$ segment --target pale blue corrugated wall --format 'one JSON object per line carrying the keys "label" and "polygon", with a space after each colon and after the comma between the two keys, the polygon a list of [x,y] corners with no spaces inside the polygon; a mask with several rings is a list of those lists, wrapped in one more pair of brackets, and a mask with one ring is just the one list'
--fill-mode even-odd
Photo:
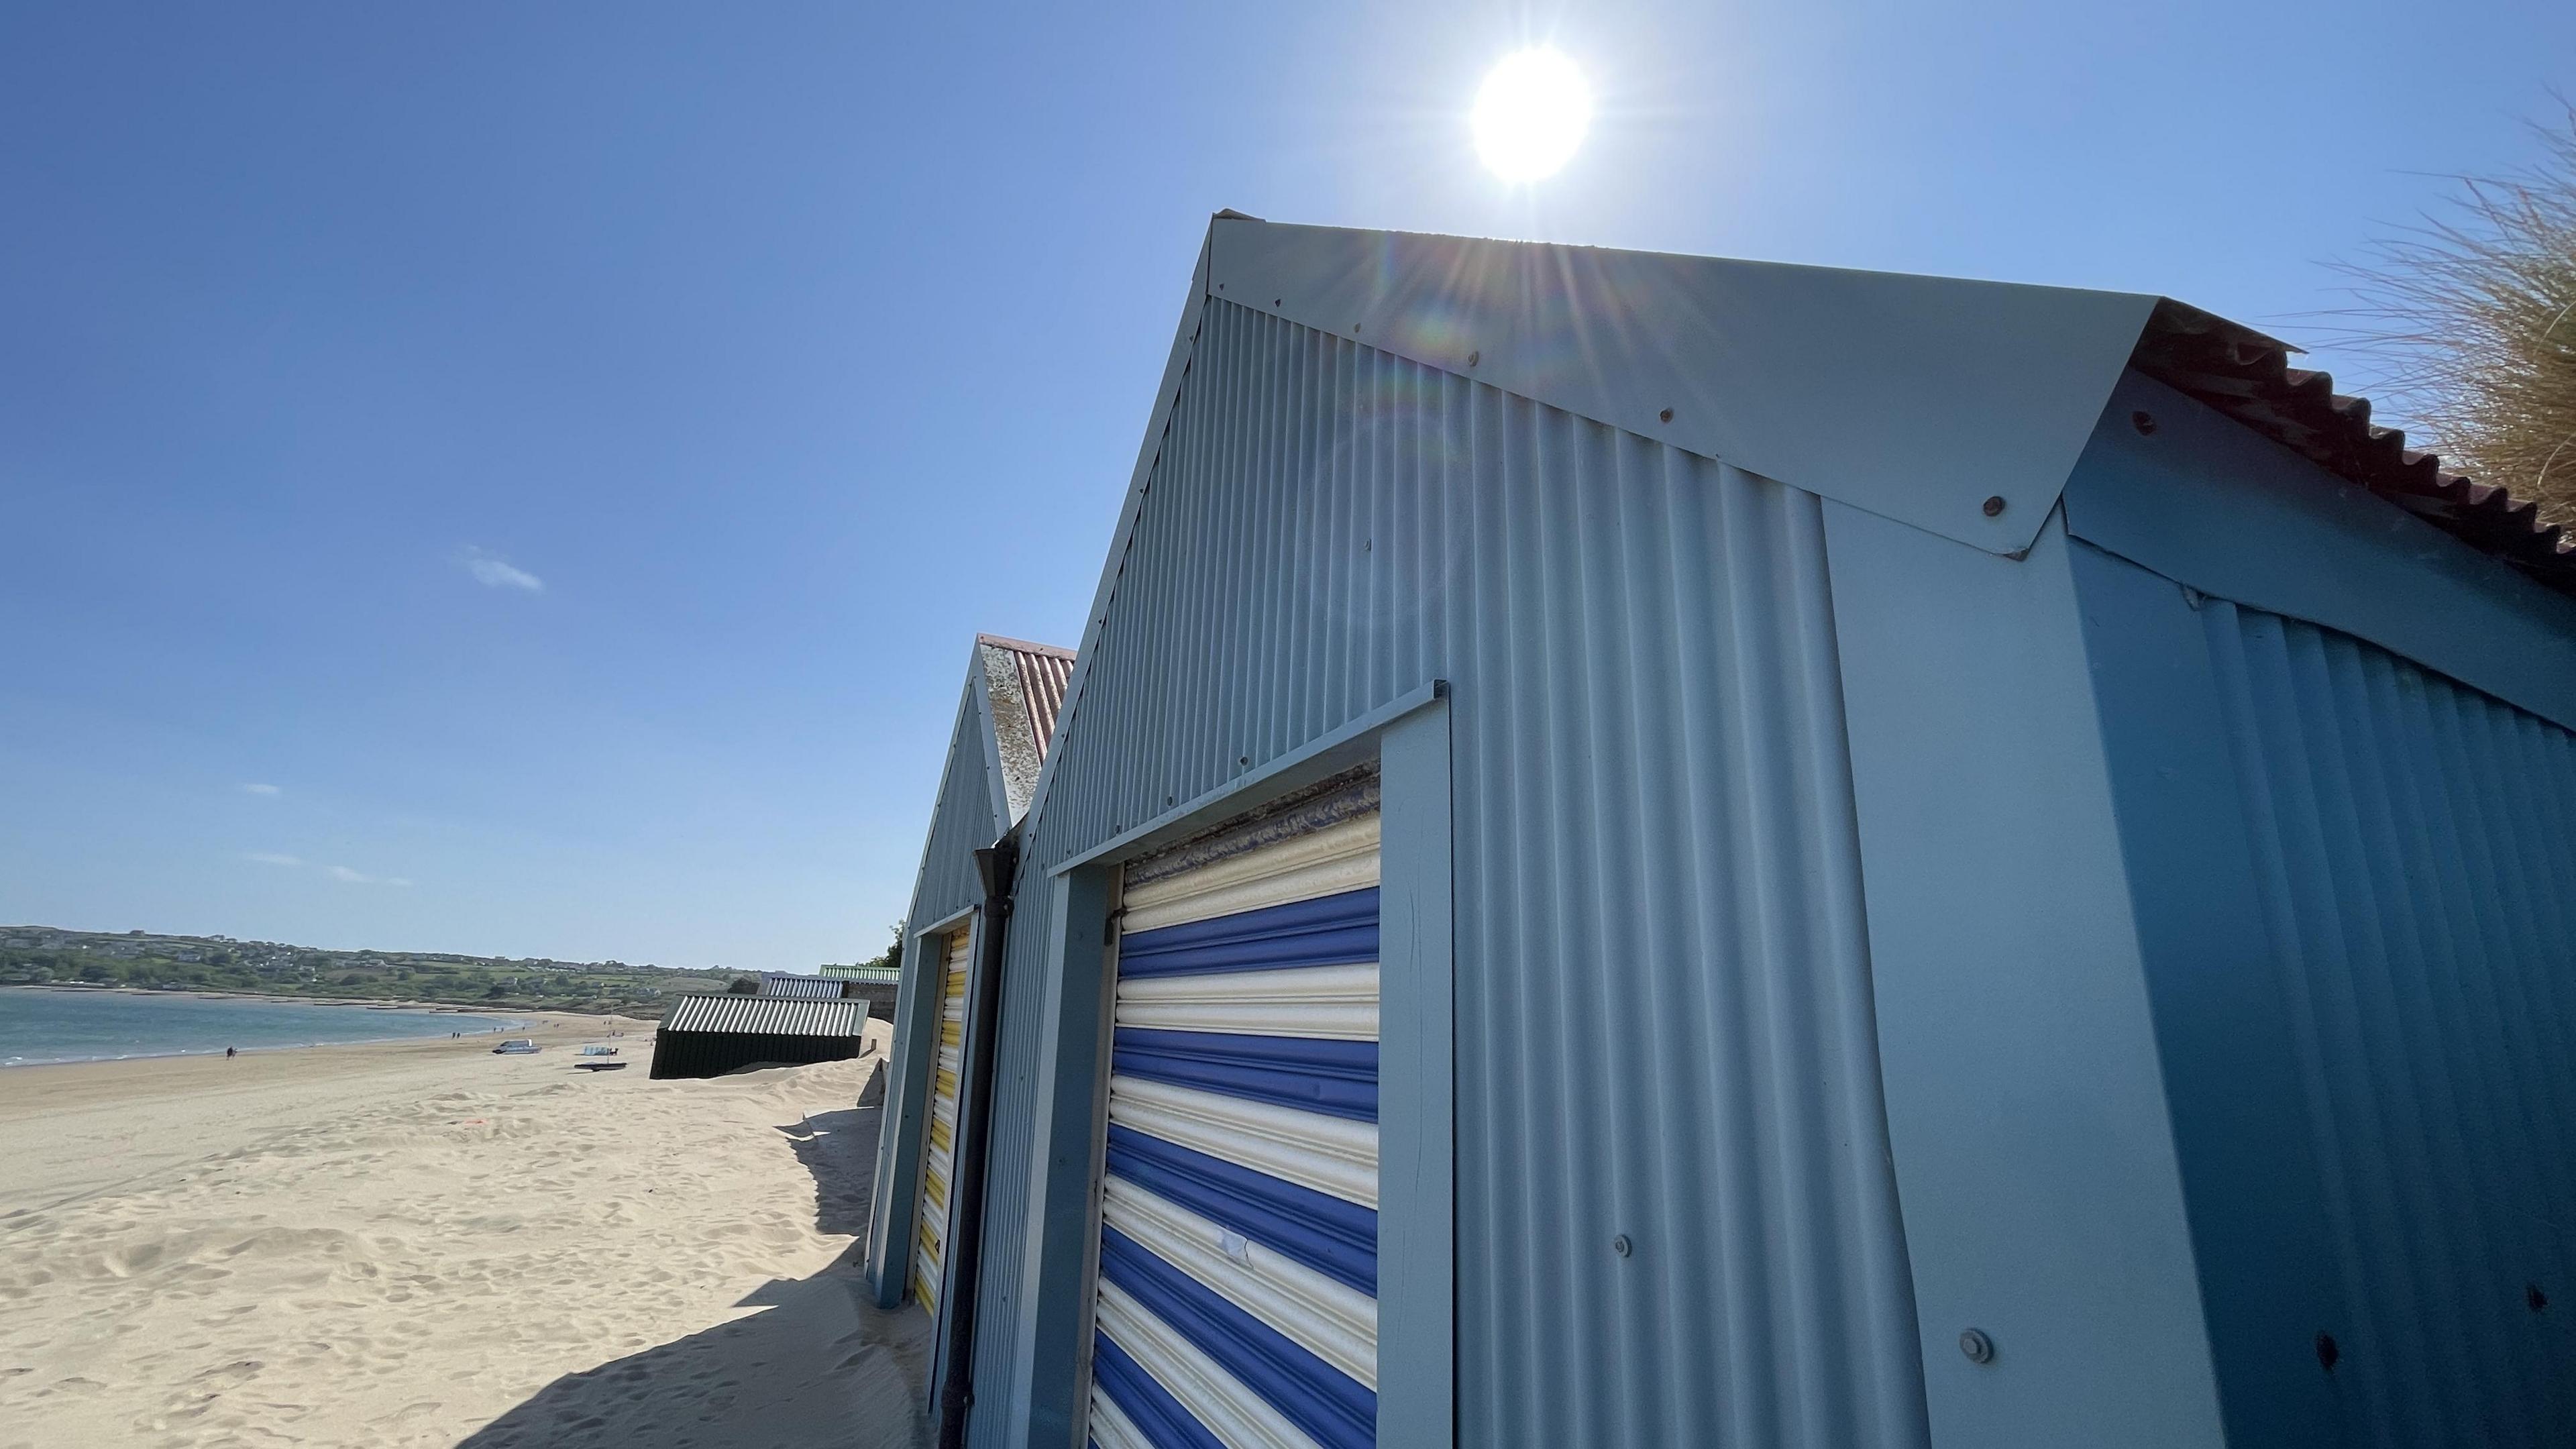
{"label": "pale blue corrugated wall", "polygon": [[970,680],[952,738],[906,929],[915,931],[980,902],[982,888],[970,852],[993,843],[1008,825],[996,815],[987,739],[989,730]]}
{"label": "pale blue corrugated wall", "polygon": [[2566,1443],[2576,1392],[2568,1335],[2527,1303],[2527,1287],[2540,1286],[2559,1316],[2576,1305],[2576,1040],[2576,735],[2344,634],[2212,600],[2202,614],[2242,800],[2265,927],[2284,995],[2321,1189],[2315,1229],[2330,1239],[2344,1303],[2332,1326],[2347,1357],[2336,1373],[2350,1443]]}
{"label": "pale blue corrugated wall", "polygon": [[[881,1135],[871,1212],[871,1268],[909,1273],[910,1207],[890,1197],[898,1186],[911,1191],[917,1182],[917,1164],[896,1165],[894,1158],[900,1146],[918,1150],[918,1141],[892,1126],[909,1109],[917,1118],[927,1081],[920,1054],[931,1050],[910,1027],[905,1002],[921,989],[931,965],[908,948],[913,933],[979,903],[982,889],[970,853],[999,836],[985,736],[988,729],[970,678],[962,697],[905,926],[907,956],[902,966],[891,1059],[888,1128]],[[886,1238],[899,1235],[906,1240],[890,1257]]]}
{"label": "pale blue corrugated wall", "polygon": [[[1853,817],[1818,508],[1811,496],[1355,344],[1220,302],[1211,305],[1029,847],[1030,877],[1017,906],[996,1122],[984,1322],[1010,1322],[1022,1266],[1036,1020],[1051,862],[1061,861],[1437,677],[1451,680],[1455,785],[1459,1443],[1894,1446],[1925,1440],[1917,1340],[1878,1083]],[[1004,1402],[1009,1341],[990,1332],[979,1343],[976,1442],[992,1443],[1025,1406]]]}

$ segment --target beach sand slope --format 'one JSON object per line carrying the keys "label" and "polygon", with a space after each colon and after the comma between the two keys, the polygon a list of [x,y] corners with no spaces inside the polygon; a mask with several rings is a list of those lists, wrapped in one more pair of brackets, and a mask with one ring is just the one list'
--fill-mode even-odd
{"label": "beach sand slope", "polygon": [[0,1446],[122,1445],[625,1446],[898,1446],[925,1442],[917,1407],[929,1332],[918,1311],[879,1312],[857,1274],[878,1112],[851,1105],[885,1049],[858,1061],[752,1072],[708,1081],[649,1081],[649,1035],[622,1039],[627,1071],[577,1072],[573,1045],[598,1036],[598,1023],[567,1019],[534,1029],[550,1049],[536,1056],[494,1057],[489,1037],[159,1062],[11,1069],[0,1084],[0,1297]]}

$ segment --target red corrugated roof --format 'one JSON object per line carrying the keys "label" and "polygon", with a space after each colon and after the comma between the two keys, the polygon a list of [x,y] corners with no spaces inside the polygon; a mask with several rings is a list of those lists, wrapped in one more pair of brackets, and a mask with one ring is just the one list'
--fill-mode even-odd
{"label": "red corrugated roof", "polygon": [[2417,515],[2564,594],[2576,595],[2576,542],[2563,527],[2541,524],[2534,503],[2513,497],[2508,490],[2444,471],[2437,456],[2407,448],[2403,432],[2371,424],[2369,400],[2335,393],[2328,373],[2291,367],[2288,345],[2196,308],[2166,298],[2157,304],[2131,358],[2132,365]]}
{"label": "red corrugated roof", "polygon": [[1062,706],[1075,655],[1071,650],[983,633],[977,637],[980,645],[998,648],[1013,656],[1041,762],[1050,744],[1052,733]]}

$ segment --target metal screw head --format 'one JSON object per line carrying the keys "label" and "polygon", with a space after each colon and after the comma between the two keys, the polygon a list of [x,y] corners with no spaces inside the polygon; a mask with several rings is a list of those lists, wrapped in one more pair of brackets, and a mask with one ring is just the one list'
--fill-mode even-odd
{"label": "metal screw head", "polygon": [[2000,494],[1986,498],[1981,506],[1984,516],[1991,518],[2000,516],[2006,509],[2006,501]]}
{"label": "metal screw head", "polygon": [[1472,368],[1479,364],[1481,356],[1480,351],[1471,351],[1467,359],[1467,365]]}
{"label": "metal screw head", "polygon": [[1995,1355],[1995,1347],[1990,1337],[1981,1330],[1969,1327],[1959,1334],[1959,1345],[1964,1356],[1974,1363],[1982,1365],[1991,1362]]}
{"label": "metal screw head", "polygon": [[2141,435],[2151,435],[2157,430],[2158,424],[2156,419],[2148,412],[2140,410],[2132,412],[2131,421],[2134,429]]}
{"label": "metal screw head", "polygon": [[1623,1258],[1629,1257],[1633,1251],[1633,1244],[1626,1234],[1618,1234],[1612,1239],[1611,1246],[1613,1253]]}
{"label": "metal screw head", "polygon": [[1659,411],[1659,421],[1667,424],[1671,422],[1674,416],[1672,408],[1665,408]]}

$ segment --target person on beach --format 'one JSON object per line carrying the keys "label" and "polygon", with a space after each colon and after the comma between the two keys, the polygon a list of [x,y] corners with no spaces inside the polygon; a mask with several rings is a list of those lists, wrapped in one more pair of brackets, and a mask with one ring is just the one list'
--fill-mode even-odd
{"label": "person on beach", "polygon": [[237,1049],[233,1047],[228,1046],[226,1052],[227,1059],[234,1059],[237,1055]]}

